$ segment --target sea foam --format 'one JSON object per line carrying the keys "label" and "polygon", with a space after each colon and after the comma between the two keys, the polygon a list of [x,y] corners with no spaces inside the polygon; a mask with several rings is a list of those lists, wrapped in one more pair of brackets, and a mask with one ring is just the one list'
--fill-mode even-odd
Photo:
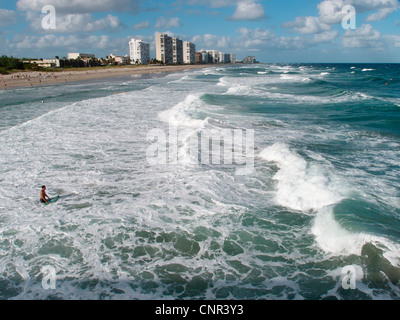
{"label": "sea foam", "polygon": [[283,143],[278,143],[266,148],[260,153],[260,157],[265,160],[276,163],[280,170],[275,174],[274,178],[277,182],[276,201],[279,205],[293,209],[305,212],[313,210],[318,210],[326,206],[339,202],[343,197],[329,178],[318,165],[310,165],[303,158],[291,151],[287,145]]}

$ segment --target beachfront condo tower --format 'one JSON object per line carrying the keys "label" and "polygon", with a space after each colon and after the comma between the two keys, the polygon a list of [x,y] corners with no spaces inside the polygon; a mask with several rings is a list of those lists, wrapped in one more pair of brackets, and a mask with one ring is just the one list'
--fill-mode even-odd
{"label": "beachfront condo tower", "polygon": [[172,38],[173,44],[173,63],[176,64],[183,64],[183,41],[177,38]]}
{"label": "beachfront condo tower", "polygon": [[133,37],[129,43],[130,55],[130,57],[131,63],[144,64],[148,64],[150,60],[150,44],[138,39],[133,39]]}
{"label": "beachfront condo tower", "polygon": [[172,64],[173,62],[173,39],[166,34],[157,33],[156,36],[156,59],[163,62],[165,64]]}
{"label": "beachfront condo tower", "polygon": [[195,62],[195,55],[196,49],[195,44],[192,43],[187,41],[184,41],[183,44],[183,62],[186,64],[194,64]]}

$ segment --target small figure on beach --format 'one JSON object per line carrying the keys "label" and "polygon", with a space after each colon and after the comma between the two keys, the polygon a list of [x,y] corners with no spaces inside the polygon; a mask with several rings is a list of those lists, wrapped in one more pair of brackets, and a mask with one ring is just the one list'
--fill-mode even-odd
{"label": "small figure on beach", "polygon": [[51,200],[46,193],[46,186],[43,185],[41,190],[40,193],[40,202],[43,203],[50,203],[47,201]]}

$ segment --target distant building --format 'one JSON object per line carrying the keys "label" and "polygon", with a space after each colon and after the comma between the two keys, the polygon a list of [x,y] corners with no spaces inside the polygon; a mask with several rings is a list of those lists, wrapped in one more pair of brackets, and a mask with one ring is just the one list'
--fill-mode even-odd
{"label": "distant building", "polygon": [[156,35],[156,59],[166,64],[172,64],[173,62],[173,39],[166,34],[162,34],[158,33]]}
{"label": "distant building", "polygon": [[172,38],[172,43],[173,59],[173,63],[176,64],[182,64],[183,62],[183,41],[177,38]]}
{"label": "distant building", "polygon": [[218,55],[218,63],[226,63],[225,58],[225,53],[221,52],[219,52]]}
{"label": "distant building", "polygon": [[58,59],[41,59],[39,60],[24,60],[23,63],[27,63],[34,64],[34,63],[41,67],[50,68],[60,67],[60,60]]}
{"label": "distant building", "polygon": [[210,60],[211,58],[209,54],[210,53],[208,53],[204,51],[201,52],[202,58],[203,63],[213,63]]}
{"label": "distant building", "polygon": [[248,64],[252,64],[257,63],[257,62],[254,56],[247,56],[247,57],[243,59],[243,63]]}
{"label": "distant building", "polygon": [[203,63],[202,56],[202,52],[196,52],[195,55],[195,63],[198,64],[199,64]]}
{"label": "distant building", "polygon": [[209,62],[212,63],[218,63],[219,61],[219,51],[217,50],[206,50],[206,51],[209,55],[210,57]]}
{"label": "distant building", "polygon": [[75,53],[68,53],[68,59],[76,59],[80,58],[84,60],[87,59],[94,59],[95,57],[95,55],[93,54]]}
{"label": "distant building", "polygon": [[186,64],[191,64],[195,63],[195,53],[196,51],[195,44],[192,43],[187,41],[184,41],[183,44],[183,62]]}
{"label": "distant building", "polygon": [[[236,60],[235,54],[228,53],[224,53],[217,50],[203,50],[203,49],[197,53],[201,55],[202,63],[206,63],[213,64],[222,63],[226,64],[231,63],[236,63],[235,58]],[[196,58],[196,64],[197,62],[197,56]]]}
{"label": "distant building", "polygon": [[119,65],[124,65],[129,63],[130,61],[130,60],[129,56],[119,56],[112,54],[110,54],[109,57],[115,60],[113,61]]}
{"label": "distant building", "polygon": [[146,64],[148,64],[150,60],[150,44],[143,41],[139,39],[134,39],[133,37],[129,43],[129,45],[130,59],[131,63]]}

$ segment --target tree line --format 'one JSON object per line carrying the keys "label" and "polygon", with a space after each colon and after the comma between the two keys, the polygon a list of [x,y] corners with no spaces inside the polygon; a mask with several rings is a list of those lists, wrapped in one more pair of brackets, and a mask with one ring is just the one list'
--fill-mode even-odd
{"label": "tree line", "polygon": [[[18,70],[25,71],[23,70],[38,71],[45,71],[49,69],[42,67],[35,63],[24,63],[24,60],[28,60],[30,61],[33,59],[21,59],[13,57],[9,57],[3,54],[0,58],[0,74],[8,74],[14,70]],[[105,66],[109,65],[118,64],[112,59],[108,57],[106,59],[102,58],[82,59],[81,58],[75,59],[68,59],[64,57],[60,60],[56,55],[56,59],[59,59],[60,64],[60,68],[73,68],[90,67]],[[162,62],[155,59],[151,59],[148,64],[163,64]],[[135,63],[138,64],[138,61]]]}
{"label": "tree line", "polygon": [[30,59],[21,59],[13,57],[9,57],[3,54],[0,58],[0,74],[8,74],[14,70],[25,71],[23,70],[38,71],[45,71],[46,69],[42,67],[35,63],[24,63],[24,60],[32,60]]}
{"label": "tree line", "polygon": [[25,68],[23,61],[20,59],[12,57],[8,57],[4,55],[3,54],[0,58],[0,73],[4,74],[8,73],[8,71],[15,69],[20,70],[24,70]]}

